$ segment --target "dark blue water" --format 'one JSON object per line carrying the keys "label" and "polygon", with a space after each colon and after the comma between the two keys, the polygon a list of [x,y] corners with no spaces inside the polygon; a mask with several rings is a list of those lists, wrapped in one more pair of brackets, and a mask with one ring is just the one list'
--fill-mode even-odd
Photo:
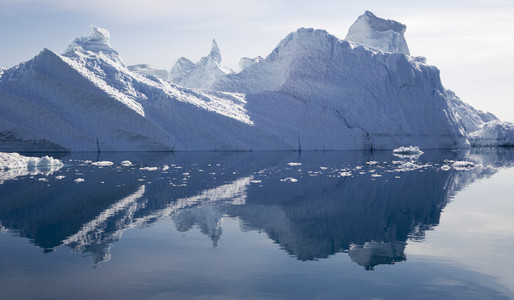
{"label": "dark blue water", "polygon": [[[58,154],[66,165],[55,172],[0,172],[0,299],[53,298],[90,299],[357,299],[514,299],[514,149],[478,149],[470,151],[428,151],[420,157],[400,158],[389,152],[303,152],[104,153]],[[94,161],[112,161],[110,166],[93,166]],[[474,162],[472,166],[461,168],[454,161]],[[132,166],[121,166],[123,160],[131,160]]]}

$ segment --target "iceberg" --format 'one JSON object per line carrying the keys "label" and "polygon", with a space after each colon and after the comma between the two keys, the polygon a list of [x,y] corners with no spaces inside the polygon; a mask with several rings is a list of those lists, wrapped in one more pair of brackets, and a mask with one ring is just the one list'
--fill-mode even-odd
{"label": "iceberg", "polygon": [[419,147],[415,146],[409,146],[407,147],[403,146],[393,150],[393,155],[400,157],[414,157],[419,158],[424,152],[419,149]]}
{"label": "iceberg", "polygon": [[[514,127],[512,123],[502,122],[493,115],[475,110],[442,85],[437,68],[426,63],[425,58],[409,56],[406,44],[398,43],[397,49],[381,50],[373,41],[397,45],[380,34],[368,34],[368,40],[352,41],[342,40],[323,30],[302,28],[286,36],[266,58],[244,60],[242,72],[234,73],[221,66],[221,53],[214,39],[210,53],[196,64],[183,57],[174,64],[167,81],[165,74],[146,65],[126,66],[118,52],[110,46],[110,33],[106,30],[92,25],[92,35],[73,39],[63,55],[45,49],[32,59],[5,71],[0,79],[0,151],[174,151],[213,150],[247,151],[258,150],[331,150],[394,149],[404,145],[414,144],[423,149],[451,149],[482,145],[507,146],[514,144]],[[366,14],[355,22],[362,28],[387,32],[389,37],[403,37],[405,25]]]}
{"label": "iceberg", "polygon": [[172,82],[176,83],[185,87],[196,88],[210,88],[214,82],[232,71],[229,69],[220,65],[222,60],[220,50],[215,40],[213,38],[211,51],[208,56],[202,57],[199,62],[195,64],[186,58],[182,57],[175,64],[170,71],[169,78]]}

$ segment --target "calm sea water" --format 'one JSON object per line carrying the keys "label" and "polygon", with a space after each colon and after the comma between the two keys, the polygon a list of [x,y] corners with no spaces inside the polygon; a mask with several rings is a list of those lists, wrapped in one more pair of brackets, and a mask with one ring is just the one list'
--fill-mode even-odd
{"label": "calm sea water", "polygon": [[[389,152],[300,152],[100,153],[63,154],[58,156],[66,165],[58,170],[13,171],[0,173],[0,298],[5,299],[183,299],[514,299],[514,149],[475,149],[470,151],[427,151],[420,157],[398,157]],[[112,165],[94,165],[98,161],[111,161]],[[132,165],[121,165],[127,159]]]}

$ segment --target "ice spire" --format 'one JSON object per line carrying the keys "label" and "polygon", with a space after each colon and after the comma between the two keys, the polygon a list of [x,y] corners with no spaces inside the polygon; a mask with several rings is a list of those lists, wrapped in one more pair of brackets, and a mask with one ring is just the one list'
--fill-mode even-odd
{"label": "ice spire", "polygon": [[220,50],[217,44],[215,39],[213,39],[212,44],[211,50],[209,54],[209,57],[219,64],[221,63],[221,55]]}

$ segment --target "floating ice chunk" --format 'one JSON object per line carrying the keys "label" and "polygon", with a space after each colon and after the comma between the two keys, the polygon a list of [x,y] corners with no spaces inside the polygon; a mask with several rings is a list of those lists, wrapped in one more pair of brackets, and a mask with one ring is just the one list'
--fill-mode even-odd
{"label": "floating ice chunk", "polygon": [[299,163],[291,162],[287,164],[290,166],[301,166],[302,164],[303,163]]}
{"label": "floating ice chunk", "polygon": [[254,183],[260,183],[263,181],[259,180],[252,180],[249,182]]}
{"label": "floating ice chunk", "polygon": [[158,167],[142,167],[138,169],[141,169],[139,170],[150,171],[154,171],[158,170]]}
{"label": "floating ice chunk", "polygon": [[78,178],[73,181],[77,183],[78,183],[86,181],[82,178]]}
{"label": "floating ice chunk", "polygon": [[441,165],[441,170],[446,171],[450,170],[452,168],[448,165],[443,165],[442,167]]}
{"label": "floating ice chunk", "polygon": [[403,158],[410,158],[408,157],[415,158],[419,158],[424,152],[420,150],[420,148],[416,146],[410,146],[406,147],[402,146],[393,150],[393,155]]}
{"label": "floating ice chunk", "polygon": [[366,165],[373,165],[378,164],[378,161],[368,161],[367,160]]}
{"label": "floating ice chunk", "polygon": [[467,161],[455,161],[451,166],[456,170],[468,170],[473,168],[476,166],[475,163]]}
{"label": "floating ice chunk", "polygon": [[0,182],[7,180],[13,179],[19,176],[44,174],[42,175],[49,175],[63,167],[63,163],[59,160],[48,156],[40,157],[42,158],[34,157],[29,157],[21,155],[18,153],[8,153],[0,152]]}
{"label": "floating ice chunk", "polygon": [[132,166],[132,162],[128,160],[125,160],[121,162],[120,165],[126,167]]}
{"label": "floating ice chunk", "polygon": [[344,171],[346,172],[341,172],[339,175],[343,177],[347,177],[352,176],[352,173],[348,171]]}
{"label": "floating ice chunk", "polygon": [[382,177],[382,175],[374,173],[374,174],[371,175],[371,177]]}
{"label": "floating ice chunk", "polygon": [[292,177],[286,177],[288,178],[280,179],[282,182],[297,182],[298,180]]}
{"label": "floating ice chunk", "polygon": [[92,162],[91,165],[103,167],[101,166],[112,166],[113,164],[113,162],[109,161],[99,161],[95,162]]}
{"label": "floating ice chunk", "polygon": [[409,162],[408,162],[401,164],[395,171],[399,172],[403,172],[416,170],[422,168],[423,166],[415,164],[416,163]]}
{"label": "floating ice chunk", "polygon": [[64,175],[61,175],[54,177],[59,180],[63,179],[66,177]]}

